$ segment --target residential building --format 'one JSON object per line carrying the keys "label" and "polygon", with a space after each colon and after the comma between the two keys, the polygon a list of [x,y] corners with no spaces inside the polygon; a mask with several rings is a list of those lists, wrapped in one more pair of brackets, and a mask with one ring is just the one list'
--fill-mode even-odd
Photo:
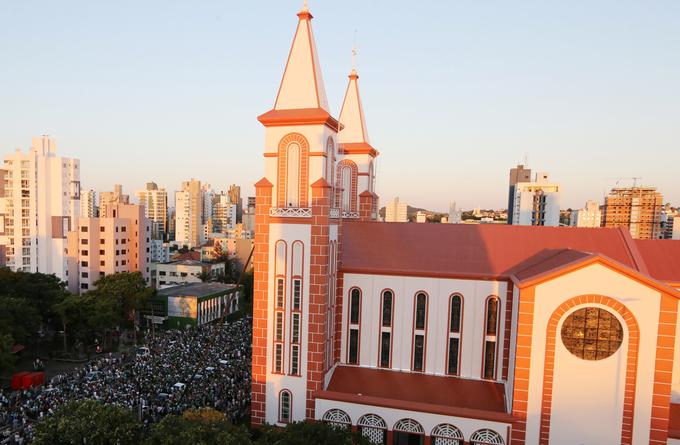
{"label": "residential building", "polygon": [[427,214],[425,211],[419,210],[416,214],[416,223],[426,223],[427,221]]}
{"label": "residential building", "polygon": [[146,183],[146,189],[137,191],[136,194],[139,204],[145,206],[145,213],[152,226],[152,239],[168,241],[168,199],[166,190],[162,188],[159,189],[157,184],[153,182]]}
{"label": "residential building", "polygon": [[255,229],[255,214],[256,210],[255,203],[255,197],[248,197],[247,206],[243,213],[242,218],[242,222],[244,230],[253,233]]}
{"label": "residential building", "polygon": [[680,341],[677,337],[680,270],[667,260],[680,256],[680,243],[666,240],[634,240],[627,229],[533,227],[499,224],[374,224],[369,197],[360,192],[359,218],[346,218],[332,205],[336,182],[328,180],[329,147],[337,141],[338,124],[329,111],[311,27],[312,15],[306,7],[298,13],[297,29],[273,109],[257,118],[265,126],[264,177],[256,183],[257,208],[253,318],[251,423],[282,426],[295,421],[323,422],[357,431],[375,444],[635,444],[677,443],[680,408]]}
{"label": "residential building", "polygon": [[613,188],[605,199],[603,226],[612,228],[619,227],[627,227],[634,239],[659,239],[661,231],[661,211],[663,204],[663,195],[654,187],[630,187],[628,188]]}
{"label": "residential building", "polygon": [[408,222],[408,206],[406,202],[400,201],[397,196],[393,201],[391,201],[386,205],[385,210],[385,222]]}
{"label": "residential building", "polygon": [[100,195],[99,212],[99,216],[105,218],[111,216],[110,208],[115,204],[130,204],[129,195],[123,194],[122,185],[116,184],[114,187],[114,191],[110,192],[101,192]]}
{"label": "residential building", "polygon": [[209,233],[227,233],[228,230],[232,230],[235,228],[238,217],[238,205],[231,202],[231,194],[220,193],[213,196],[211,212],[212,218],[212,229]]}
{"label": "residential building", "polygon": [[176,286],[188,283],[199,283],[205,280],[216,280],[225,273],[225,266],[223,262],[206,262],[194,259],[176,259],[165,263],[152,263],[151,267],[155,270],[156,282],[155,284],[157,288],[162,289],[168,287]]}
{"label": "residential building", "polygon": [[457,208],[457,206],[456,202],[452,202],[454,203],[451,203],[447,222],[450,224],[458,224],[462,223],[462,210]]}
{"label": "residential building", "polygon": [[241,187],[233,184],[229,188],[228,193],[229,203],[236,205],[236,218],[233,223],[234,224],[242,222],[242,218],[243,208],[241,194]]}
{"label": "residential building", "polygon": [[200,246],[204,231],[203,213],[204,214],[203,192],[200,181],[194,179],[182,183],[182,189],[175,194],[175,240],[178,245],[190,248]]}
{"label": "residential building", "polygon": [[80,216],[90,218],[99,216],[99,209],[97,201],[96,192],[92,190],[81,192],[80,207]]}
{"label": "residential building", "polygon": [[680,240],[680,216],[677,216],[673,218],[673,222],[671,235],[671,239],[676,240]]}
{"label": "residential building", "polygon": [[588,227],[592,228],[601,226],[602,213],[601,213],[599,204],[597,202],[589,200],[586,203],[585,208],[572,211],[570,219],[570,225],[573,227]]}
{"label": "residential building", "polygon": [[66,235],[80,213],[80,160],[57,156],[56,142],[47,136],[33,138],[30,149],[25,153],[18,149],[14,154],[5,156],[3,170],[3,194],[0,202],[0,245],[6,245],[7,267],[15,271],[38,272],[55,275],[61,279],[65,279],[67,267],[65,253],[67,245]]}
{"label": "residential building", "polygon": [[168,243],[166,243],[159,239],[154,239],[152,238],[149,245],[150,251],[149,257],[151,262],[163,263],[170,261],[170,247]]}
{"label": "residential building", "polygon": [[238,310],[240,297],[244,287],[233,284],[215,283],[190,283],[160,290],[153,298],[151,307],[144,312],[144,316],[159,317],[165,317],[164,325],[165,329],[185,329],[190,326],[199,326],[210,323],[227,316]]}
{"label": "residential building", "polygon": [[673,235],[674,229],[678,226],[675,224],[677,216],[680,216],[680,212],[678,208],[674,208],[667,204],[662,208],[661,217],[661,233],[660,238],[665,239],[673,239]]}
{"label": "residential building", "polygon": [[170,207],[168,210],[168,226],[167,235],[168,241],[175,241],[176,237],[176,211],[174,207]]}
{"label": "residential building", "polygon": [[550,181],[547,173],[538,173],[533,182],[517,182],[514,186],[515,197],[514,195],[513,214],[511,220],[513,225],[550,226],[559,226],[560,216],[560,186]]}
{"label": "residential building", "polygon": [[144,213],[144,206],[118,203],[109,204],[107,211],[111,216],[105,217],[79,217],[73,230],[68,232],[67,262],[68,266],[68,287],[70,292],[75,293],[85,292],[96,288],[96,281],[105,276],[122,272],[141,272],[146,282],[150,284],[150,224]]}
{"label": "residential building", "polygon": [[515,168],[511,168],[509,176],[509,184],[508,207],[508,220],[507,224],[512,225],[514,212],[516,189],[516,183],[524,183],[531,182],[531,169],[527,168],[524,165],[520,164]]}

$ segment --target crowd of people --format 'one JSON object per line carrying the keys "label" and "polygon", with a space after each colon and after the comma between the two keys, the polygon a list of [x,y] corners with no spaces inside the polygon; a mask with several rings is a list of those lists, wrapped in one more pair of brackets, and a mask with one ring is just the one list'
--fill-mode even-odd
{"label": "crowd of people", "polygon": [[131,408],[145,424],[156,422],[168,414],[181,413],[187,409],[208,406],[223,412],[233,422],[243,416],[250,402],[251,342],[252,329],[248,320],[242,319],[230,323],[206,325],[185,330],[158,331],[133,356],[106,354],[70,372],[53,376],[46,385],[33,389],[8,392],[0,390],[0,444],[22,445],[30,442],[33,423],[53,413],[66,403],[74,400],[91,399]]}

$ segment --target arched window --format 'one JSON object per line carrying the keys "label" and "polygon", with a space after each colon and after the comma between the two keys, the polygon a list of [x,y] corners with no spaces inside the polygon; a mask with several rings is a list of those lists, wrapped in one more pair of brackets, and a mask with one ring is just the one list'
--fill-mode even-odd
{"label": "arched window", "polygon": [[438,424],[432,431],[431,435],[433,439],[433,445],[463,445],[464,441],[464,438],[460,430],[454,426],[449,424]]}
{"label": "arched window", "polygon": [[344,166],[341,171],[342,179],[342,210],[346,212],[351,212],[352,196],[352,169],[348,166]]}
{"label": "arched window", "polygon": [[392,331],[393,327],[393,317],[394,295],[391,290],[383,290],[381,297],[381,314],[380,327],[379,350],[379,359],[378,364],[380,367],[389,368],[391,364]]}
{"label": "arched window", "polygon": [[326,174],[328,183],[333,187],[334,181],[334,174],[335,154],[334,141],[330,136],[327,140],[326,149]]}
{"label": "arched window", "polygon": [[279,395],[279,423],[290,423],[292,418],[292,396],[289,390],[282,390]]}
{"label": "arched window", "polygon": [[352,364],[359,364],[360,331],[361,311],[361,291],[357,288],[350,289],[348,313],[349,311],[348,323],[349,327],[348,332],[348,340],[347,363]]}
{"label": "arched window", "polygon": [[446,373],[450,375],[459,375],[460,346],[462,338],[462,319],[463,299],[461,295],[455,294],[450,297],[449,308],[448,339],[448,345],[446,353]]}
{"label": "arched window", "polygon": [[286,197],[287,206],[292,207],[298,207],[300,202],[300,145],[294,142],[289,144],[287,148],[287,188]]}
{"label": "arched window", "polygon": [[413,333],[412,344],[413,342],[412,355],[412,370],[422,372],[425,368],[425,351],[427,327],[427,294],[423,292],[418,292],[414,298],[414,310]]}
{"label": "arched window", "polygon": [[372,444],[384,444],[386,441],[387,426],[385,422],[381,417],[374,414],[367,414],[362,416],[357,423],[358,428],[362,436],[367,438]]}
{"label": "arched window", "polygon": [[374,165],[373,161],[370,161],[368,171],[369,176],[368,177],[368,191],[372,193],[374,192]]}
{"label": "arched window", "polygon": [[470,440],[470,445],[504,445],[504,442],[501,436],[497,433],[491,430],[487,429],[483,429],[477,431],[471,435]]}
{"label": "arched window", "polygon": [[494,296],[487,298],[485,310],[485,323],[484,352],[484,359],[482,373],[482,378],[490,380],[495,379],[496,369],[497,342],[498,338],[497,335],[499,328],[499,299]]}
{"label": "arched window", "polygon": [[351,426],[351,419],[347,413],[339,409],[333,409],[326,411],[322,418],[323,422],[343,429],[349,429]]}
{"label": "arched window", "polygon": [[415,420],[406,418],[400,420],[394,425],[393,430],[396,432],[400,432],[414,434],[424,434],[424,430],[422,426]]}
{"label": "arched window", "polygon": [[307,204],[309,168],[308,169],[309,147],[308,142],[304,136],[298,133],[289,133],[280,140],[278,148],[278,162],[277,169],[278,173],[277,186],[277,203],[279,207],[305,207]]}
{"label": "arched window", "polygon": [[358,168],[355,162],[348,159],[343,159],[337,166],[336,191],[336,200],[340,209],[344,212],[357,212],[357,186]]}

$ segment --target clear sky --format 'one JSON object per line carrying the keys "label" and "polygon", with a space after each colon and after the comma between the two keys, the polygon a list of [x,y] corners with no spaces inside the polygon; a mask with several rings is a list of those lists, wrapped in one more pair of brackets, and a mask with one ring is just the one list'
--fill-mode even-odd
{"label": "clear sky", "polygon": [[[502,207],[506,205],[508,169],[527,155],[531,168],[547,172],[564,187],[563,207],[581,207],[586,199],[599,199],[620,178],[639,176],[644,184],[657,186],[668,200],[680,206],[680,1],[585,0],[565,1],[496,1],[310,0],[317,45],[332,112],[337,116],[351,65],[351,47],[357,30],[360,81],[371,142],[380,152],[377,187],[383,203],[397,195],[410,204],[443,211],[453,199],[464,207]],[[241,184],[247,196],[263,173],[263,130],[255,117],[272,107],[303,0],[226,0],[4,1],[0,2],[0,154],[27,148],[33,135],[49,134],[57,140],[59,154],[81,158],[83,188],[108,191],[118,181],[131,193],[150,179],[172,191],[192,176],[225,190],[231,182]]]}

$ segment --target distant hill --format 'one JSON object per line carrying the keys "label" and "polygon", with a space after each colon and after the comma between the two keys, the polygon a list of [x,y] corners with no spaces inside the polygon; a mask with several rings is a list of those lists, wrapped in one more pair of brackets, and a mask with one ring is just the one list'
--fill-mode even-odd
{"label": "distant hill", "polygon": [[[429,210],[422,208],[407,206],[407,217],[409,221],[415,220],[416,213],[420,211],[424,211],[429,219],[435,217],[435,216],[448,215],[447,213],[429,211]],[[385,216],[385,207],[381,207],[379,211],[380,216],[383,220]]]}

